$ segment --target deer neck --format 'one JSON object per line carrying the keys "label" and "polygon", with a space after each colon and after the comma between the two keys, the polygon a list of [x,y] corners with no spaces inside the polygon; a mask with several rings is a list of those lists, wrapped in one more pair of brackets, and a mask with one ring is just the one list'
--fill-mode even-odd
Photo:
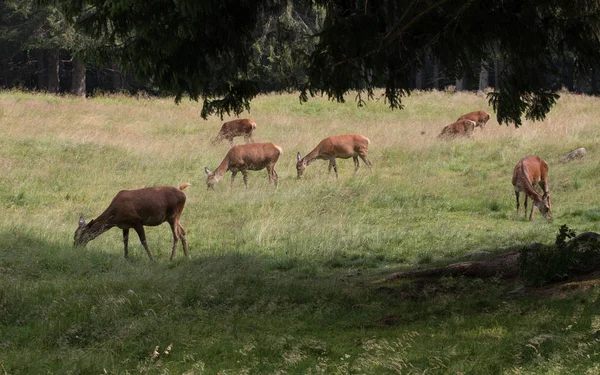
{"label": "deer neck", "polygon": [[94,239],[110,229],[116,225],[112,223],[112,219],[114,215],[109,214],[106,211],[97,218],[92,220],[87,224],[85,230],[84,228],[86,238],[85,243],[86,243]]}
{"label": "deer neck", "polygon": [[525,194],[529,197],[536,203],[541,202],[542,200],[542,196],[535,190],[527,173],[523,164],[522,163],[521,167],[523,182],[523,186]]}
{"label": "deer neck", "polygon": [[307,166],[313,162],[313,161],[317,160],[320,155],[320,151],[319,147],[318,147],[314,149],[303,158],[305,161]]}
{"label": "deer neck", "polygon": [[215,170],[213,173],[214,173],[214,178],[218,181],[223,177],[228,170],[229,168],[229,161],[227,157],[226,157]]}

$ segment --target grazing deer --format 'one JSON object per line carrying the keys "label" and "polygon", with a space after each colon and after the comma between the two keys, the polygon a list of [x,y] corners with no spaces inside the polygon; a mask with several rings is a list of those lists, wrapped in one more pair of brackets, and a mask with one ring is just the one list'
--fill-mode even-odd
{"label": "grazing deer", "polygon": [[328,172],[330,173],[333,167],[337,179],[339,177],[335,158],[347,159],[353,157],[355,168],[355,173],[359,168],[359,156],[372,172],[372,164],[368,158],[368,148],[371,140],[359,134],[342,134],[344,135],[331,136],[324,139],[308,154],[304,157],[298,152],[296,165],[298,178],[301,178],[307,166],[317,159],[325,160],[329,160]]}
{"label": "grazing deer", "polygon": [[231,185],[233,185],[237,172],[242,172],[244,184],[247,186],[247,170],[261,170],[266,168],[268,173],[269,183],[274,182],[276,188],[278,183],[278,176],[275,167],[279,157],[283,153],[283,149],[279,146],[273,143],[253,143],[249,144],[235,146],[230,149],[220,164],[214,172],[207,168],[205,170],[207,177],[206,183],[209,189],[214,189],[214,185],[224,176],[227,171],[231,171]]}
{"label": "grazing deer", "polygon": [[455,122],[444,127],[441,132],[438,136],[439,139],[451,140],[457,137],[465,137],[470,138],[473,132],[476,125],[474,121],[466,119],[462,119]]}
{"label": "grazing deer", "polygon": [[212,142],[213,144],[221,141],[225,139],[229,140],[231,146],[233,147],[233,138],[237,136],[244,136],[246,143],[253,142],[252,136],[254,131],[256,128],[256,123],[249,119],[238,119],[223,123],[221,128],[216,138]]}
{"label": "grazing deer", "polygon": [[[531,209],[529,220],[533,220],[533,214],[534,206],[538,208],[542,214],[549,220],[552,220],[551,206],[550,201],[548,181],[548,166],[546,162],[537,156],[527,156],[518,162],[515,166],[512,181],[515,190],[517,211],[517,217],[519,213],[519,196],[520,192],[525,192],[525,215],[527,215],[527,203],[528,197],[532,199],[533,203]],[[541,195],[533,188],[537,182],[543,190],[543,195]]]}
{"label": "grazing deer", "polygon": [[117,193],[106,210],[99,216],[86,224],[82,215],[79,220],[79,225],[74,236],[74,247],[84,247],[87,243],[113,227],[118,227],[123,230],[124,258],[128,258],[128,245],[129,231],[132,227],[137,233],[144,248],[150,259],[154,260],[146,242],[144,226],[156,226],[168,221],[173,233],[173,245],[170,260],[174,258],[178,240],[182,242],[184,253],[188,257],[188,247],[185,236],[185,231],[180,223],[180,217],[186,201],[186,194],[182,191],[191,184],[186,183],[177,188],[169,186],[151,187],[134,190],[123,190]]}
{"label": "grazing deer", "polygon": [[477,127],[478,126],[483,129],[485,124],[489,121],[490,117],[489,113],[486,113],[488,112],[481,110],[477,110],[479,111],[474,111],[463,115],[459,117],[457,121],[465,119],[470,120],[475,122]]}

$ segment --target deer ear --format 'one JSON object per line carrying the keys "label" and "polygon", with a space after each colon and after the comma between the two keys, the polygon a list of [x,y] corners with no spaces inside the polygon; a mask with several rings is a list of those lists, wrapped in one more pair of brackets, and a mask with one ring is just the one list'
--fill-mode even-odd
{"label": "deer ear", "polygon": [[298,151],[297,155],[297,159],[299,162],[302,158],[300,153]]}
{"label": "deer ear", "polygon": [[210,175],[212,172],[209,168],[205,167],[205,173],[208,175]]}
{"label": "deer ear", "polygon": [[83,216],[80,216],[78,224],[80,228],[84,227],[86,225],[85,220]]}

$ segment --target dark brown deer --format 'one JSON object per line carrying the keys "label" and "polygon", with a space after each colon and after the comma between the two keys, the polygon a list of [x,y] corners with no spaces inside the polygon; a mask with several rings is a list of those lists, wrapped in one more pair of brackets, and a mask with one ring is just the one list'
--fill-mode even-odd
{"label": "dark brown deer", "polygon": [[359,168],[359,156],[372,172],[372,164],[368,158],[368,148],[371,140],[359,134],[342,134],[344,135],[331,136],[324,139],[308,154],[304,157],[298,152],[296,165],[298,178],[301,178],[307,166],[316,160],[320,159],[329,161],[328,172],[330,173],[333,167],[337,179],[338,177],[337,164],[335,158],[347,159],[352,157],[355,165],[355,173]]}
{"label": "dark brown deer", "polygon": [[232,139],[237,136],[242,136],[246,139],[246,143],[253,142],[253,133],[256,128],[256,123],[249,119],[238,119],[223,123],[221,128],[216,138],[212,142],[213,144],[221,141],[225,139],[229,140],[231,148],[234,144]]}
{"label": "dark brown deer", "polygon": [[247,170],[261,170],[266,168],[269,179],[269,183],[274,182],[276,188],[278,181],[278,175],[274,167],[283,151],[281,147],[273,143],[251,143],[253,144],[240,145],[232,147],[214,172],[207,168],[205,168],[208,189],[214,189],[214,185],[224,176],[227,171],[232,171],[231,184],[233,185],[237,172],[242,172],[244,184],[247,186]]}
{"label": "dark brown deer", "polygon": [[113,227],[117,227],[123,230],[124,258],[128,258],[128,245],[129,231],[132,227],[137,233],[144,248],[152,261],[153,257],[148,247],[146,241],[144,226],[158,226],[166,221],[170,225],[173,235],[173,245],[170,260],[174,258],[178,240],[182,242],[184,253],[188,257],[188,247],[185,236],[185,231],[179,222],[186,200],[186,194],[182,191],[191,184],[186,183],[177,188],[169,186],[151,187],[134,190],[123,190],[117,193],[106,210],[99,216],[86,224],[82,215],[79,220],[79,225],[74,236],[74,247],[84,247],[87,243]]}
{"label": "dark brown deer", "polygon": [[[512,182],[515,191],[517,211],[517,217],[519,214],[519,196],[520,192],[525,192],[525,200],[524,204],[525,210],[525,215],[527,215],[527,203],[528,197],[532,199],[533,203],[531,208],[531,212],[529,216],[529,221],[533,220],[533,214],[534,206],[538,208],[542,214],[549,220],[552,220],[551,206],[550,201],[548,181],[548,164],[538,156],[527,156],[519,161],[514,168]],[[538,194],[533,186],[538,183],[543,190],[543,195]]]}
{"label": "dark brown deer", "polygon": [[474,111],[463,115],[459,117],[457,121],[465,119],[473,121],[477,124],[475,125],[482,128],[480,129],[483,129],[485,124],[489,121],[490,117],[489,113],[486,113],[488,112],[481,110],[477,110],[479,111]]}

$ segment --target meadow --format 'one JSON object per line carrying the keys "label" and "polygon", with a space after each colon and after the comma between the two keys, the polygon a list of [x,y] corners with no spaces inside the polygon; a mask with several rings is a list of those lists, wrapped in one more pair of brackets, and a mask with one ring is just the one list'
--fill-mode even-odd
{"label": "meadow", "polygon": [[[0,373],[8,374],[170,374],[591,374],[600,372],[600,289],[592,279],[559,287],[529,288],[518,280],[451,278],[429,281],[376,282],[395,272],[458,262],[476,251],[491,256],[536,242],[552,244],[562,223],[579,232],[598,230],[600,219],[600,147],[600,99],[565,93],[543,122],[526,121],[519,129],[498,124],[494,117],[472,137],[448,142],[435,139],[443,127],[468,111],[484,109],[493,114],[483,93],[417,92],[404,100],[406,109],[391,111],[381,99],[359,109],[351,98],[341,105],[316,96],[301,105],[296,94],[264,95],[253,101],[250,113],[241,114],[256,121],[255,142],[275,142],[285,150],[277,165],[279,188],[268,184],[266,171],[249,172],[249,187],[245,189],[240,175],[231,188],[229,172],[212,192],[206,189],[204,167],[216,168],[229,148],[228,141],[211,145],[222,123],[234,117],[201,119],[199,103],[184,100],[177,106],[172,99],[111,95],[82,99],[4,90],[0,97]],[[191,257],[185,258],[180,245],[174,261],[169,261],[172,237],[168,224],[146,229],[147,242],[157,261],[150,262],[133,230],[130,236],[129,260],[124,259],[121,230],[112,229],[80,249],[73,248],[73,237],[80,214],[88,220],[100,215],[118,191],[157,185],[177,186],[188,182],[186,207],[180,221],[186,230]],[[525,155],[538,155],[547,161],[554,220],[548,223],[537,211],[532,222],[515,215],[515,198],[511,181],[514,165]],[[296,153],[307,154],[323,137],[344,133],[361,133],[371,140],[369,156],[374,168],[372,174],[363,163],[355,175],[352,160],[338,160],[339,179],[327,174],[327,163],[319,160],[308,167],[301,181],[296,178]],[[560,164],[558,159],[580,146],[587,149],[586,158]]]}

